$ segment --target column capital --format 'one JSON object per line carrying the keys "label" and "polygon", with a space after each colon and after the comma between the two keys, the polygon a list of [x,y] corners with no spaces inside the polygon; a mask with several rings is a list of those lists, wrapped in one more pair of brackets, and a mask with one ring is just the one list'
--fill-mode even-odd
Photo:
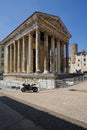
{"label": "column capital", "polygon": [[37,26],[36,26],[35,30],[39,30],[40,29],[39,25]]}

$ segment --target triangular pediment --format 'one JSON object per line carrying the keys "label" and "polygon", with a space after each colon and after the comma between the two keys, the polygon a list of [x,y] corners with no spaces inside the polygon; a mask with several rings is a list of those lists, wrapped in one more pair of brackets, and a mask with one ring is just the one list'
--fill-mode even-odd
{"label": "triangular pediment", "polygon": [[53,26],[60,31],[61,31],[70,37],[71,37],[71,35],[64,24],[61,19],[57,16],[52,15],[43,13],[42,12],[38,12],[39,17],[42,17],[43,19],[51,24],[53,25],[51,26]]}
{"label": "triangular pediment", "polygon": [[2,44],[10,40],[14,37],[22,32],[26,29],[28,28],[28,30],[31,25],[33,26],[33,24],[36,25],[38,23],[39,19],[40,18],[41,18],[49,25],[53,27],[58,31],[60,31],[60,32],[65,34],[68,39],[71,38],[71,35],[66,27],[60,18],[57,16],[52,15],[41,12],[34,12],[33,14],[22,23],[14,30],[4,39],[3,38]]}

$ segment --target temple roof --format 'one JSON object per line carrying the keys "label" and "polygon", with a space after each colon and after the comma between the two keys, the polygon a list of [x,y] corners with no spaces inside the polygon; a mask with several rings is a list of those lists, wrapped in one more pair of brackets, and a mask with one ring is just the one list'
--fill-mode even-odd
{"label": "temple roof", "polygon": [[63,22],[60,18],[61,17],[57,16],[45,13],[41,12],[35,12],[40,16],[41,16],[46,20],[56,27],[56,28],[60,29],[59,28],[58,24],[60,24],[60,27],[61,25],[67,34],[67,36],[68,34],[70,38],[71,36],[71,35],[67,28],[66,27]]}
{"label": "temple roof", "polygon": [[2,40],[2,44],[3,44],[9,39],[13,37],[13,35],[18,34],[16,33],[20,32],[21,29],[23,29],[23,27],[27,27],[28,23],[29,25],[30,20],[35,20],[35,19],[40,17],[40,18],[44,19],[47,23],[59,30],[61,31],[60,28],[61,27],[66,35],[67,35],[69,39],[71,36],[70,32],[68,30],[60,18],[60,17],[49,14],[48,14],[41,12],[36,12],[38,11],[35,12],[23,22],[14,30],[5,38]]}

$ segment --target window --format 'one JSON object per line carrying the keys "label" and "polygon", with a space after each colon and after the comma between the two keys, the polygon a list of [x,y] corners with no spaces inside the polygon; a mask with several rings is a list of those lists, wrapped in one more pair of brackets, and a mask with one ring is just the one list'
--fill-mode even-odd
{"label": "window", "polygon": [[83,65],[86,66],[86,63]]}
{"label": "window", "polygon": [[86,58],[84,58],[84,62],[86,62]]}
{"label": "window", "polygon": [[84,57],[86,57],[86,54],[84,54]]}

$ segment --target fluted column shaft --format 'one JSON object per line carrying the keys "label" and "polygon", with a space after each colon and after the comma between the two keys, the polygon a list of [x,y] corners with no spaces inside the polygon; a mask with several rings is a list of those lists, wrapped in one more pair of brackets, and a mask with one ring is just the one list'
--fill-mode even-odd
{"label": "fluted column shaft", "polygon": [[14,62],[14,72],[16,72],[16,47],[15,43],[16,45],[15,40],[13,46],[14,44],[14,53],[13,51],[14,55],[14,60],[13,58]]}
{"label": "fluted column shaft", "polygon": [[25,38],[23,36],[22,41],[22,72],[25,72]]}
{"label": "fluted column shaft", "polygon": [[41,72],[40,69],[40,32],[38,27],[36,30],[36,71],[37,73]]}
{"label": "fluted column shaft", "polygon": [[61,72],[64,73],[64,44],[65,43],[61,42]]}
{"label": "fluted column shaft", "polygon": [[48,69],[48,36],[46,32],[45,31],[44,38],[44,73],[48,73],[49,72]]}
{"label": "fluted column shaft", "polygon": [[57,74],[58,70],[58,50],[57,45],[57,41],[56,39],[56,43],[55,52],[55,71]]}
{"label": "fluted column shaft", "polygon": [[20,72],[20,42],[19,39],[17,45],[18,47],[17,52],[18,50],[17,55],[17,72]]}
{"label": "fluted column shaft", "polygon": [[27,73],[33,73],[33,38],[30,32],[28,36],[29,37],[28,42],[28,56],[27,69]]}
{"label": "fluted column shaft", "polygon": [[12,73],[12,59],[13,61],[12,56],[12,45],[10,45],[10,73]]}
{"label": "fluted column shaft", "polygon": [[8,73],[8,46],[5,47],[5,51],[4,62],[4,69],[5,73]]}
{"label": "fluted column shaft", "polygon": [[57,51],[58,49],[57,56],[57,72],[60,73],[60,42],[61,41],[57,40]]}
{"label": "fluted column shaft", "polygon": [[51,66],[52,72],[55,72],[55,41],[53,36],[51,39]]}
{"label": "fluted column shaft", "polygon": [[66,70],[67,74],[69,70],[68,71],[69,67],[68,69],[69,63],[69,55],[68,48],[68,44],[66,44]]}

